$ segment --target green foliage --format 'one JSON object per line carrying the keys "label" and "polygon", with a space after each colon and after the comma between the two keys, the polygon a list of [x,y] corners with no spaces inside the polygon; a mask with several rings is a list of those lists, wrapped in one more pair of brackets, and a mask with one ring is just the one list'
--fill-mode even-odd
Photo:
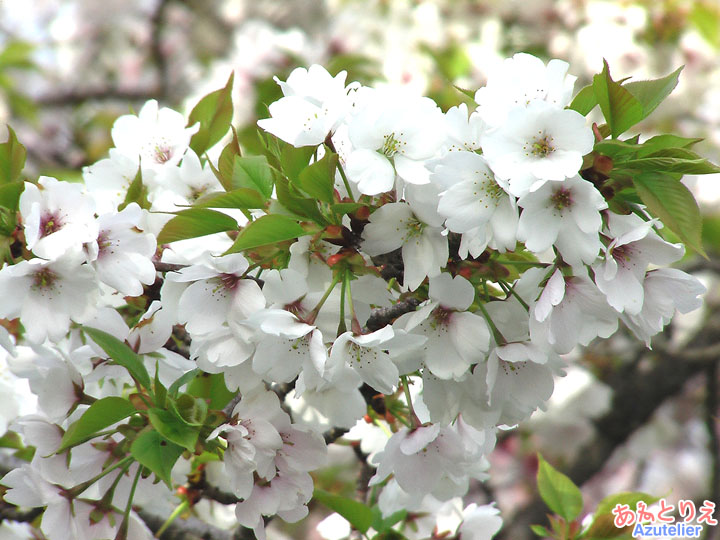
{"label": "green foliage", "polygon": [[593,97],[587,87],[582,89],[573,101],[570,107],[585,115],[595,106],[595,102],[599,104],[610,130],[612,137],[616,138],[649,115],[670,94],[677,84],[682,67],[663,78],[652,80],[631,82],[624,84],[613,80],[610,74],[608,65],[605,60],[602,72],[593,77],[592,90]]}
{"label": "green foliage", "polygon": [[143,363],[141,356],[134,352],[128,345],[111,335],[101,330],[89,327],[83,327],[84,333],[88,336],[99,346],[103,349],[116,364],[123,366],[138,383],[148,390],[152,389],[150,377]]}
{"label": "green foliage", "polygon": [[220,232],[224,232],[232,230],[237,230],[238,226],[237,222],[232,218],[220,212],[204,208],[193,208],[175,213],[175,217],[166,224],[158,235],[158,244],[168,243],[176,241],[199,237]]}
{"label": "green foliage", "polygon": [[298,176],[298,183],[301,189],[310,195],[322,201],[329,203],[333,202],[335,175],[338,164],[338,155],[329,151],[327,151],[322,159],[317,162],[310,165],[303,169]]}
{"label": "green foliage", "polygon": [[194,453],[198,438],[199,432],[188,424],[182,419],[178,417],[166,410],[155,408],[148,409],[148,416],[153,427],[164,437],[168,440]]}
{"label": "green foliage", "polygon": [[226,253],[234,253],[262,246],[273,244],[284,241],[295,239],[308,233],[297,222],[294,218],[278,214],[268,214],[250,223],[241,231],[233,245]]}
{"label": "green foliage", "polygon": [[354,528],[362,533],[366,533],[373,523],[373,513],[370,508],[360,502],[324,491],[325,490],[315,489],[312,497],[317,501],[345,518]]}
{"label": "green foliage", "polygon": [[133,180],[128,188],[125,199],[118,207],[118,211],[120,211],[127,207],[129,204],[134,202],[144,209],[150,209],[151,205],[147,198],[148,192],[147,188],[144,184],[142,178],[142,170],[140,166],[138,166],[138,170]]}
{"label": "green foliage", "polygon": [[550,464],[546,462],[542,456],[538,453],[539,466],[537,476],[538,489],[541,497],[550,509],[567,521],[571,521],[577,518],[582,509],[583,503],[582,495],[579,489],[567,476],[553,468]]}
{"label": "green foliage", "polygon": [[101,430],[131,415],[136,412],[135,407],[126,399],[119,397],[109,396],[96,401],[83,413],[81,417],[70,425],[64,434],[56,453],[60,453],[72,447],[87,441],[95,436]]}
{"label": "green foliage", "polygon": [[700,253],[704,255],[701,236],[702,230],[702,220],[697,203],[688,189],[679,181],[665,174],[653,172],[647,172],[633,177],[633,181],[639,195],[651,214],[656,216],[685,243]]}
{"label": "green foliage", "polygon": [[244,157],[236,155],[233,161],[231,183],[232,189],[245,188],[255,190],[266,200],[271,197],[274,183],[274,174],[265,156],[252,156]]}
{"label": "green foliage", "polygon": [[707,40],[715,49],[720,49],[720,7],[715,3],[705,0],[692,2],[692,10],[689,17],[690,22],[694,25],[703,38]]}
{"label": "green foliage", "polygon": [[133,442],[130,448],[130,452],[133,458],[152,472],[168,486],[172,490],[171,475],[172,468],[183,451],[182,447],[168,440],[156,431],[149,430],[141,433]]}
{"label": "green foliage", "polygon": [[256,209],[265,208],[267,203],[264,197],[256,190],[249,188],[239,188],[225,193],[213,193],[203,196],[194,203],[193,208],[224,208],[249,209]]}
{"label": "green foliage", "polygon": [[201,398],[207,401],[210,408],[216,410],[220,410],[235,396],[235,392],[231,392],[225,384],[223,373],[217,374],[201,373],[189,383],[187,391],[190,395]]}
{"label": "green foliage", "polygon": [[205,152],[219,141],[227,133],[233,114],[232,93],[234,74],[231,74],[225,86],[203,97],[190,113],[188,127],[200,122],[200,129],[191,137],[190,148],[199,156]]}

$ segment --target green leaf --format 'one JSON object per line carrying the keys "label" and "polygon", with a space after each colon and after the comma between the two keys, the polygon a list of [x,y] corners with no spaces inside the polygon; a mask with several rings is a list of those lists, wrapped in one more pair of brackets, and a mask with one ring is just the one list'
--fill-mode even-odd
{"label": "green leaf", "polygon": [[199,433],[185,422],[166,410],[154,408],[148,410],[148,415],[151,423],[156,430],[164,437],[170,441],[183,447],[194,453]]}
{"label": "green leaf", "polygon": [[307,198],[300,196],[286,178],[281,176],[277,179],[276,188],[277,201],[285,211],[289,212],[301,219],[308,219],[322,225],[328,223],[318,209],[317,201],[311,198]]}
{"label": "green leaf", "polygon": [[218,165],[217,169],[210,163],[211,168],[226,191],[231,191],[233,188],[232,181],[234,162],[235,156],[242,156],[237,133],[235,129],[231,126],[232,134],[232,139],[223,149],[218,160]]}
{"label": "green leaf", "polygon": [[18,141],[15,133],[10,126],[7,126],[8,136],[8,140],[0,145],[0,184],[5,184],[18,181],[25,164],[26,156],[26,148]]}
{"label": "green leaf", "polygon": [[159,362],[160,361],[156,360],[155,374],[153,388],[153,393],[155,397],[154,401],[156,406],[163,408],[166,406],[167,390],[160,380],[159,373]]}
{"label": "green leaf", "polygon": [[337,203],[331,204],[330,208],[334,213],[339,214],[349,214],[354,212],[360,208],[367,205],[360,203],[346,202],[348,203]]}
{"label": "green leaf", "polygon": [[592,84],[581,89],[572,101],[568,108],[576,111],[585,117],[599,103]]}
{"label": "green leaf", "polygon": [[641,501],[645,502],[648,506],[660,499],[656,497],[640,492],[625,492],[607,496],[600,502],[594,514],[593,521],[591,525],[583,535],[583,538],[596,538],[600,539],[620,537],[626,533],[630,526],[621,528],[615,527],[612,511],[617,504],[628,505],[633,511],[637,503]]}
{"label": "green leaf", "polygon": [[322,201],[330,203],[334,201],[334,194],[335,174],[338,162],[338,155],[328,150],[323,158],[319,161],[310,165],[301,171],[298,178],[298,184],[303,191],[312,196]]}
{"label": "green leaf", "polygon": [[669,134],[662,134],[664,135],[655,136],[648,139],[641,144],[638,153],[638,157],[643,157],[664,149],[677,148],[688,148],[703,140],[702,138],[687,138]]}
{"label": "green leaf", "polygon": [[0,439],[0,448],[7,448],[11,449],[20,450],[25,448],[20,437],[18,433],[8,430]]}
{"label": "green leaf", "polygon": [[253,209],[264,208],[267,202],[258,191],[248,188],[239,188],[226,193],[210,193],[198,199],[193,205],[194,208],[226,208]]}
{"label": "green leaf", "polygon": [[127,207],[130,203],[134,202],[144,209],[150,209],[151,205],[147,197],[148,191],[142,180],[142,171],[141,166],[138,166],[138,170],[133,180],[128,188],[124,201],[118,206],[118,210],[120,211]]}
{"label": "green leaf", "polygon": [[130,450],[131,455],[142,465],[146,467],[151,471],[160,479],[164,481],[171,490],[172,488],[171,479],[170,475],[173,467],[177,460],[183,452],[183,447],[171,442],[155,431],[147,431],[140,434],[131,445]]}
{"label": "green leaf", "polygon": [[702,246],[702,220],[698,206],[692,194],[681,182],[660,173],[647,172],[634,176],[633,181],[639,196],[651,214],[657,217],[686,244],[705,256]]}
{"label": "green leaf", "polygon": [[293,239],[308,234],[293,218],[277,214],[268,214],[250,223],[242,229],[235,242],[231,248],[225,253],[234,253],[249,249]]}
{"label": "green leaf", "polygon": [[24,182],[14,182],[0,186],[0,206],[1,206],[13,211],[17,210],[20,196],[24,190],[25,184]]}
{"label": "green leaf", "polygon": [[158,243],[160,244],[204,236],[211,234],[233,230],[237,230],[238,226],[237,222],[232,218],[220,212],[203,208],[192,208],[184,211],[177,212],[175,217],[170,220],[163,228],[158,236]]}
{"label": "green leaf", "polygon": [[126,368],[133,378],[140,384],[147,389],[151,389],[151,380],[142,360],[141,356],[134,352],[128,345],[111,335],[101,330],[84,326],[83,330],[94,342],[104,350],[115,363]]}
{"label": "green leaf", "polygon": [[233,114],[232,91],[234,76],[233,72],[223,88],[215,91],[203,97],[190,113],[188,127],[200,122],[200,129],[191,137],[190,147],[199,157],[215,144],[220,141],[229,129]]}
{"label": "green leaf", "polygon": [[311,158],[316,151],[316,147],[301,147],[297,148],[286,143],[281,152],[280,162],[282,171],[291,182],[297,182],[301,173],[309,164]]}
{"label": "green leaf", "polygon": [[394,525],[406,518],[408,514],[407,510],[400,510],[385,518],[383,518],[382,513],[379,507],[376,505],[371,508],[373,519],[371,526],[377,533],[382,533],[391,530]]}
{"label": "green leaf", "polygon": [[265,156],[251,156],[245,157],[239,156],[235,156],[233,163],[232,178],[232,188],[248,188],[256,191],[262,195],[265,200],[271,198],[274,181],[274,173]]}
{"label": "green leaf", "polygon": [[614,139],[644,118],[643,117],[643,105],[633,94],[611,78],[607,61],[604,60],[604,67],[602,72],[593,77],[593,87],[594,93],[609,127]]}
{"label": "green leaf", "polygon": [[208,405],[211,409],[218,410],[222,409],[236,394],[228,389],[224,381],[224,377],[223,373],[217,374],[202,373],[188,384],[187,392],[192,395],[209,401]]}
{"label": "green leaf", "polygon": [[98,400],[91,404],[79,419],[71,424],[63,436],[56,453],[61,453],[67,449],[82,443],[94,437],[96,433],[136,412],[135,408],[128,400],[118,397],[110,396]]}
{"label": "green leaf", "polygon": [[371,509],[365,505],[354,500],[330,493],[320,489],[314,489],[313,498],[325,506],[341,515],[357,530],[364,534],[368,531],[373,521],[373,515]]}
{"label": "green leaf", "polygon": [[567,476],[553,468],[540,454],[538,454],[539,466],[537,477],[538,490],[543,500],[552,511],[567,521],[571,521],[577,518],[582,509],[583,503],[582,495],[579,489]]}
{"label": "green leaf", "polygon": [[180,389],[184,385],[189,384],[193,380],[201,373],[201,369],[194,369],[187,372],[180,377],[172,383],[168,391],[168,395],[173,398],[176,397]]}
{"label": "green leaf", "polygon": [[679,76],[683,68],[682,66],[665,77],[653,80],[629,82],[622,87],[628,90],[642,106],[642,115],[641,119],[645,118],[656,109],[659,104],[668,96],[677,85]]}
{"label": "green leaf", "polygon": [[552,536],[552,533],[546,528],[540,525],[530,525],[530,527],[533,533],[540,537],[548,537]]}
{"label": "green leaf", "polygon": [[720,172],[720,167],[712,163],[690,150],[683,148],[667,148],[648,155],[645,157],[626,161],[622,163],[622,167],[630,169],[637,169],[643,171],[652,171],[660,173],[707,174],[712,174]]}
{"label": "green leaf", "polygon": [[34,49],[33,45],[27,42],[21,41],[10,41],[0,54],[0,68],[24,68],[26,69],[36,67],[32,60],[32,53]]}
{"label": "green leaf", "polygon": [[700,34],[716,49],[720,48],[720,7],[710,2],[697,1],[692,3],[692,10],[689,17],[690,22],[695,26]]}

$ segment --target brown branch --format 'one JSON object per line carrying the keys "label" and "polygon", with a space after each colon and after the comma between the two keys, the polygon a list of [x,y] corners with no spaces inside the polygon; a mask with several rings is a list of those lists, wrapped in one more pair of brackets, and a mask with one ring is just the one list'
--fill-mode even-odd
{"label": "brown branch", "polygon": [[104,87],[106,88],[94,88],[73,90],[41,96],[36,98],[36,102],[41,105],[51,107],[75,106],[90,101],[103,101],[142,102],[159,97],[160,93],[159,88],[152,88],[136,90],[125,90],[114,88]]}
{"label": "brown branch", "polygon": [[[185,519],[179,518],[172,522],[161,536],[159,540],[232,540],[232,533],[210,525],[196,518],[191,518]],[[165,518],[140,510],[138,514],[152,532],[155,533],[161,528],[165,521]]]}
{"label": "brown branch", "polygon": [[408,298],[408,299],[400,301],[393,305],[385,308],[378,308],[373,311],[367,321],[366,326],[367,330],[372,331],[378,330],[390,323],[395,319],[406,313],[414,311],[420,303],[420,300],[416,298]]}

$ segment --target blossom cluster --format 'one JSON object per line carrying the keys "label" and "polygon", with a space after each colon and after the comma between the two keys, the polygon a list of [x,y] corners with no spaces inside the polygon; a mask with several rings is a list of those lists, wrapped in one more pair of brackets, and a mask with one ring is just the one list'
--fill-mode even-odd
{"label": "blossom cluster", "polygon": [[[662,237],[662,223],[633,199],[615,205],[613,189],[603,189],[613,160],[594,151],[605,137],[570,105],[576,83],[565,62],[519,54],[505,61],[474,96],[474,111],[464,103],[444,112],[430,99],[393,87],[368,88],[317,66],[296,69],[280,86],[284,96],[269,106],[270,117],[259,121],[269,156],[242,156],[235,137],[214,160],[196,140],[209,129],[206,122],[189,125],[181,114],[150,101],[139,112],[116,120],[109,157],[84,169],[84,185],[44,177],[24,184],[17,206],[16,248],[0,271],[0,314],[12,332],[0,330],[10,369],[38,396],[38,413],[9,421],[37,451],[31,462],[5,476],[6,501],[22,506],[45,506],[41,529],[49,539],[151,536],[130,508],[159,489],[149,476],[203,490],[178,471],[185,462],[195,475],[235,496],[236,520],[264,538],[264,515],[294,522],[304,517],[314,489],[310,472],[323,466],[332,429],[351,430],[346,438],[358,438],[376,471],[369,484],[381,487],[377,501],[384,518],[403,508],[431,509],[466,494],[472,480],[485,480],[497,430],[515,426],[547,402],[572,350],[615,333],[621,321],[646,344],[679,312],[698,309],[704,288],[695,277],[665,266],[682,258],[685,248]],[[458,529],[463,540],[489,538],[501,527],[494,507],[469,506]],[[219,382],[230,396],[221,404],[194,383],[201,378]],[[107,403],[119,408],[108,424],[88,421]],[[435,522],[417,527],[412,538],[429,538]]]}

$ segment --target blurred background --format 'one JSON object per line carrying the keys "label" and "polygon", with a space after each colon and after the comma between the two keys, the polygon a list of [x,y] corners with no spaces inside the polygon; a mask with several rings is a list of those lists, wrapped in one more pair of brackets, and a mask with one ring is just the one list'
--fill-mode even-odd
{"label": "blurred background", "polygon": [[[235,122],[243,145],[250,153],[256,147],[255,120],[267,116],[267,105],[281,96],[272,76],[284,79],[294,67],[320,63],[333,73],[347,69],[349,82],[407,85],[434,98],[444,110],[469,99],[455,87],[475,92],[493,66],[519,51],[568,61],[579,91],[608,60],[614,79],[659,77],[685,65],[677,90],[637,129],[645,137],[664,132],[705,139],[695,149],[716,163],[720,160],[720,0],[659,0],[613,1],[587,0],[450,0],[438,1],[383,0],[0,0],[0,124],[11,124],[28,151],[27,176],[52,175],[65,180],[80,180],[82,167],[105,157],[111,144],[110,129],[116,117],[138,109],[150,98],[186,113],[204,94],[223,86],[234,71]],[[466,502],[497,501],[506,524],[500,537],[515,540],[532,537],[527,525],[543,521],[546,510],[536,497],[536,450],[581,485],[589,512],[605,494],[639,489],[674,502],[685,499],[720,501],[720,445],[718,441],[718,366],[720,318],[717,277],[720,266],[720,175],[684,178],[697,197],[705,214],[704,241],[709,260],[689,253],[680,266],[697,273],[709,288],[704,311],[680,319],[654,341],[651,352],[624,331],[575,355],[574,367],[558,383],[549,408],[515,431],[501,433],[487,484],[474,486]],[[334,452],[334,465],[316,479],[326,489],[352,495],[360,472],[354,452],[347,446]],[[275,537],[320,538],[314,527],[328,512],[317,506],[309,519],[290,529],[273,524]]]}

